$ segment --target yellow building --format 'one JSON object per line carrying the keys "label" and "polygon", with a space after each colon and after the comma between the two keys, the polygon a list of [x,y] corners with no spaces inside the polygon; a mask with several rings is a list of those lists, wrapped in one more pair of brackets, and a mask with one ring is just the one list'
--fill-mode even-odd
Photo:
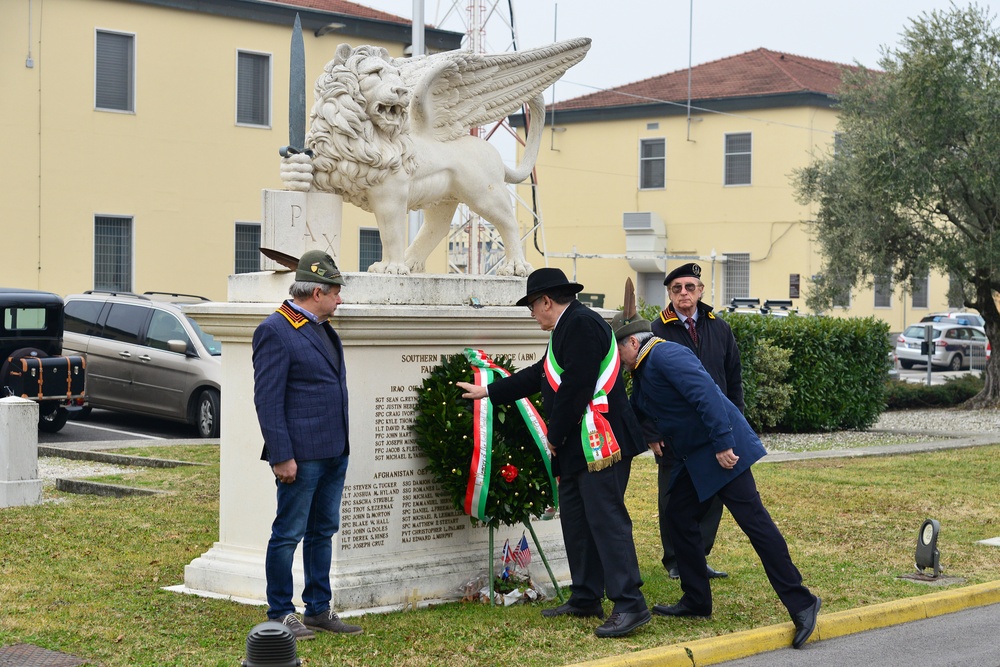
{"label": "yellow building", "polygon": [[[258,267],[262,188],[281,189],[278,149],[288,144],[288,105],[290,38],[296,12],[300,14],[305,42],[307,107],[312,103],[312,84],[340,43],[380,45],[400,57],[411,40],[410,21],[342,0],[4,0],[0,5],[0,139],[6,157],[0,164],[0,234],[5,252],[1,285],[47,290],[63,295],[90,289],[183,292],[225,300],[227,275]],[[379,247],[374,217],[346,204],[339,262],[347,272],[366,267]],[[462,34],[428,29],[424,41],[429,52],[459,48]]]}
{"label": "yellow building", "polygon": [[[536,266],[558,266],[586,286],[586,292],[603,295],[604,307],[619,308],[625,276],[633,276],[640,297],[651,303],[665,304],[664,273],[694,258],[702,267],[706,302],[720,308],[736,297],[789,300],[804,313],[810,277],[823,269],[816,242],[811,240],[808,224],[815,211],[797,202],[791,174],[812,160],[833,152],[838,114],[833,105],[844,65],[760,49],[694,67],[679,71],[561,102],[549,111],[537,172],[544,232],[536,234],[545,259],[530,239],[528,259]],[[879,317],[897,332],[929,312],[947,309],[948,278],[933,273],[921,290],[894,284],[874,289],[855,289],[832,314]],[[522,213],[522,225],[529,226],[531,220]]]}

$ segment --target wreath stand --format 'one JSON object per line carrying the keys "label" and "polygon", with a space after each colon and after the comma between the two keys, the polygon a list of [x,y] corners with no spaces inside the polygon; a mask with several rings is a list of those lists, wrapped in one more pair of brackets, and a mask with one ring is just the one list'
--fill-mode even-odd
{"label": "wreath stand", "polygon": [[[562,591],[554,575],[530,521],[527,520],[523,523],[530,533],[537,550],[553,585],[560,603],[565,603]],[[489,596],[491,606],[496,606],[496,601],[494,591],[494,583],[496,576],[494,569],[494,527],[490,525],[488,538],[489,540]]]}

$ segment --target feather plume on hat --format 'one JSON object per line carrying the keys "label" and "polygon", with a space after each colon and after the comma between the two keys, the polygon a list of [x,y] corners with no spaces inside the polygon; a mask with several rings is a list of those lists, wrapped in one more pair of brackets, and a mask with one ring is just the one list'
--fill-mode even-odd
{"label": "feather plume on hat", "polygon": [[638,316],[636,304],[635,289],[631,277],[626,279],[623,303],[623,309],[612,318],[611,326],[617,341],[621,341],[632,335],[643,332],[651,331],[650,322]]}

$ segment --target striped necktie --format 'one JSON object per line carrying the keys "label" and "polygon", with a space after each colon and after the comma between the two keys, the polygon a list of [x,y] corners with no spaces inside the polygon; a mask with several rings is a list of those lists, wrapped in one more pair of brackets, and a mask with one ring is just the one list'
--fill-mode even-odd
{"label": "striped necktie", "polygon": [[692,340],[697,347],[698,344],[698,335],[696,331],[696,324],[694,318],[688,318],[686,321],[687,328]]}

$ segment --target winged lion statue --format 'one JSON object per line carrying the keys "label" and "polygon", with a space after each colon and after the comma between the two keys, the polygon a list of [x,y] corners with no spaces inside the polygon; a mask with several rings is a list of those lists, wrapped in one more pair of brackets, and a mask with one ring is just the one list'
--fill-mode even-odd
{"label": "winged lion statue", "polygon": [[[383,260],[368,267],[371,272],[399,274],[424,271],[426,258],[445,237],[459,202],[498,228],[504,244],[505,257],[498,267],[497,275],[527,275],[532,267],[526,262],[511,201],[505,184],[522,182],[533,170],[544,126],[543,91],[586,55],[591,39],[580,38],[524,51],[492,54],[453,51],[413,58],[392,58],[384,47],[340,45],[316,82],[306,147],[311,152],[291,156],[300,163],[290,167],[297,189],[330,192],[375,215],[383,246]],[[469,129],[496,122],[521,109],[526,102],[530,112],[524,158],[516,168],[506,166],[495,146],[471,134]],[[410,246],[406,247],[409,210],[423,209],[425,222]]]}

